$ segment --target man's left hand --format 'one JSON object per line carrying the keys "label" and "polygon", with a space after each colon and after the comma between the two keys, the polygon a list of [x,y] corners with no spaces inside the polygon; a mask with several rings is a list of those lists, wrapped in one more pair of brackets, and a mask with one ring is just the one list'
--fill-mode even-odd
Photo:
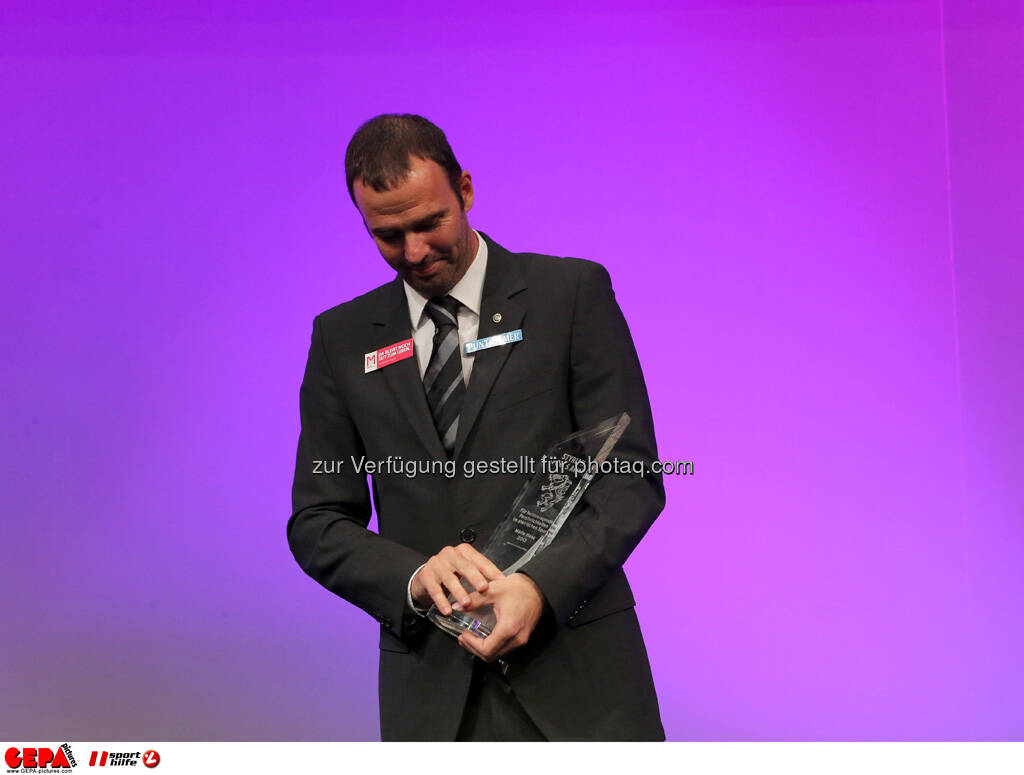
{"label": "man's left hand", "polygon": [[486,593],[473,592],[469,606],[461,606],[462,610],[470,611],[489,604],[493,606],[498,619],[492,634],[483,639],[465,632],[459,638],[459,645],[486,662],[491,662],[526,644],[544,611],[545,601],[542,593],[534,581],[521,572],[490,581]]}

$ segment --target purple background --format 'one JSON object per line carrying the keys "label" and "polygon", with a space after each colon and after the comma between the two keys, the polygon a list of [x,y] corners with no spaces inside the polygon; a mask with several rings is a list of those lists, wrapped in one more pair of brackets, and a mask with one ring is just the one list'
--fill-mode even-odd
{"label": "purple background", "polygon": [[669,506],[629,563],[670,740],[1024,739],[1024,603],[1022,595],[1024,300],[1024,11],[1020,2],[829,2],[573,3],[555,11],[536,1],[513,13],[481,11],[475,3],[265,3],[147,2],[95,3],[4,2],[0,9],[0,231],[3,364],[2,607],[4,622],[0,732],[6,739],[376,739],[376,622],[304,577],[288,551],[284,533],[298,424],[297,395],[314,314],[391,278],[348,200],[343,177],[344,144],[361,121],[383,111],[422,112],[443,127],[477,187],[471,222],[510,248],[590,257],[608,265],[647,374],[663,458],[694,460],[695,476],[667,478]]}

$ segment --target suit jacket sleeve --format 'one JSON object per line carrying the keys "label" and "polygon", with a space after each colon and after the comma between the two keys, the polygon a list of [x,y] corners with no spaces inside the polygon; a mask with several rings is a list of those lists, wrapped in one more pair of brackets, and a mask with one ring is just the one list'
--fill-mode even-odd
{"label": "suit jacket sleeve", "polygon": [[[300,392],[301,427],[292,494],[293,512],[287,526],[288,543],[300,567],[319,584],[363,609],[400,638],[404,630],[417,625],[406,605],[406,585],[413,571],[428,558],[419,553],[367,529],[371,513],[370,495],[365,475],[356,474],[349,458],[363,456],[364,447],[345,404],[344,395],[332,374],[324,339],[322,315],[314,321],[311,345]],[[317,461],[342,461],[334,474],[314,473]]]}
{"label": "suit jacket sleeve", "polygon": [[607,271],[598,264],[588,262],[578,281],[571,344],[571,397],[574,426],[583,430],[621,412],[628,411],[631,421],[610,457],[631,463],[642,461],[645,474],[608,473],[598,476],[587,490],[578,511],[549,546],[522,569],[538,584],[558,622],[567,623],[589,600],[618,571],[663,508],[665,499],[661,475],[650,472],[649,466],[658,456],[648,396],[636,351],[625,320],[615,299]]}

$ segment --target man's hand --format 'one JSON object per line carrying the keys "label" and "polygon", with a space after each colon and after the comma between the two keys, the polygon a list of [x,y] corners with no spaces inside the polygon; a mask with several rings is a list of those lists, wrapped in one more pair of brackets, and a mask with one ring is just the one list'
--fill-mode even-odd
{"label": "man's hand", "polygon": [[514,573],[510,576],[492,580],[487,591],[483,593],[472,593],[469,604],[460,602],[461,610],[469,611],[489,604],[493,606],[498,619],[492,634],[483,639],[465,632],[459,638],[459,644],[471,653],[485,661],[490,662],[527,643],[544,610],[545,600],[538,586],[529,576],[521,573]]}
{"label": "man's hand", "polygon": [[463,543],[456,546],[446,546],[426,563],[412,579],[410,590],[413,600],[424,606],[434,603],[444,616],[451,615],[452,608],[448,600],[449,593],[463,606],[471,605],[471,597],[459,579],[465,579],[479,594],[487,591],[491,580],[502,578],[502,573],[492,562],[468,543]]}

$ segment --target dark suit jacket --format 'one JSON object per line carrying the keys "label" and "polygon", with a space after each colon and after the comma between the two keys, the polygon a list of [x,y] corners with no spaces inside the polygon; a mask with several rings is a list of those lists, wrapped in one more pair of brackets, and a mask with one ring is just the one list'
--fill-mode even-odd
{"label": "dark suit jacket", "polygon": [[[603,266],[586,260],[510,253],[486,237],[489,250],[478,337],[522,328],[523,341],[477,352],[460,417],[455,453],[457,477],[380,475],[371,478],[380,534],[367,530],[372,507],[365,474],[356,474],[348,457],[447,460],[430,417],[415,357],[364,374],[364,354],[411,337],[408,308],[400,278],[317,316],[300,396],[301,424],[287,540],[299,565],[317,582],[373,615],[381,624],[379,679],[381,730],[383,740],[454,740],[470,684],[473,658],[449,636],[408,612],[405,587],[413,571],[441,548],[474,533],[482,548],[528,476],[462,475],[463,461],[538,457],[551,443],[626,410],[632,418],[612,457],[650,462],[657,455],[648,397],[634,346]],[[648,660],[622,565],[664,506],[664,491],[659,475],[600,475],[585,493],[581,506],[552,544],[523,568],[542,590],[549,607],[528,644],[509,656],[508,682],[536,725],[552,740],[658,740],[664,737]],[[341,461],[341,473],[313,474],[316,460]]]}

